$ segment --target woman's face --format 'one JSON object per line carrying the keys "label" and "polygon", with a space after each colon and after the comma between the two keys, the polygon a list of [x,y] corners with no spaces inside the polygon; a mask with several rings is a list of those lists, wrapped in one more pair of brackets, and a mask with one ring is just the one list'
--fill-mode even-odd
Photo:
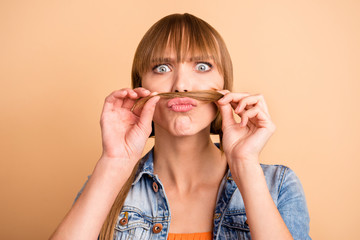
{"label": "woman's face", "polygon": [[[186,58],[184,62],[177,62],[176,57],[171,51],[167,51],[168,54],[162,59],[156,59],[155,64],[142,76],[142,86],[152,92],[181,92],[203,90],[218,90],[223,89],[224,83],[223,77],[219,72],[215,63],[211,58],[205,59],[201,59],[196,56],[190,56]],[[153,119],[155,126],[157,135],[164,130],[175,136],[186,136],[193,135],[203,130],[209,131],[207,128],[214,119],[217,111],[217,109],[214,103],[206,103],[192,99],[182,98],[176,98],[174,99],[161,99],[158,103],[156,107]]]}

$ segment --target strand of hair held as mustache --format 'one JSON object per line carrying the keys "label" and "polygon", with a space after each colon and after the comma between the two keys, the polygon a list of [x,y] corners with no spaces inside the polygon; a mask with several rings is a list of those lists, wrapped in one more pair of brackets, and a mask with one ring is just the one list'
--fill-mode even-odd
{"label": "strand of hair held as mustache", "polygon": [[155,96],[159,96],[162,98],[168,99],[175,98],[180,97],[178,98],[186,97],[195,99],[204,102],[213,102],[217,101],[224,96],[223,94],[218,92],[214,90],[203,90],[199,91],[179,92],[168,92],[160,93],[156,95],[149,96],[142,98],[141,98],[135,103],[131,109],[132,112],[135,108],[141,107],[151,98]]}

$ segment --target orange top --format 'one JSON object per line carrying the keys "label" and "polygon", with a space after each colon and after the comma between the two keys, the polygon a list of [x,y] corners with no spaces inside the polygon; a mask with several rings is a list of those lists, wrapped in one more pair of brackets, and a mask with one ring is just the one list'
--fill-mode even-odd
{"label": "orange top", "polygon": [[212,240],[212,232],[205,232],[201,233],[169,233],[168,238],[167,240]]}

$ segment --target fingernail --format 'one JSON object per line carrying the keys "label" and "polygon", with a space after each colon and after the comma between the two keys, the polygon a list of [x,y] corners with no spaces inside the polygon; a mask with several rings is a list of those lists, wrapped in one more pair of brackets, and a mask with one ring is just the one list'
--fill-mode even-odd
{"label": "fingernail", "polygon": [[154,96],[153,98],[155,99],[153,103],[155,105],[156,105],[160,98],[160,96]]}

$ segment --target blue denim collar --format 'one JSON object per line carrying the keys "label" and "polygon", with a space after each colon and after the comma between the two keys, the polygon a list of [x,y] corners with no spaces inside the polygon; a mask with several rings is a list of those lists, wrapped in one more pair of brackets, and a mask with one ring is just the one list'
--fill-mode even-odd
{"label": "blue denim collar", "polygon": [[151,177],[152,178],[156,177],[154,173],[154,167],[153,160],[154,152],[154,148],[152,148],[140,161],[140,163],[137,172],[135,176],[135,179],[132,185],[135,185],[142,177],[145,174]]}

